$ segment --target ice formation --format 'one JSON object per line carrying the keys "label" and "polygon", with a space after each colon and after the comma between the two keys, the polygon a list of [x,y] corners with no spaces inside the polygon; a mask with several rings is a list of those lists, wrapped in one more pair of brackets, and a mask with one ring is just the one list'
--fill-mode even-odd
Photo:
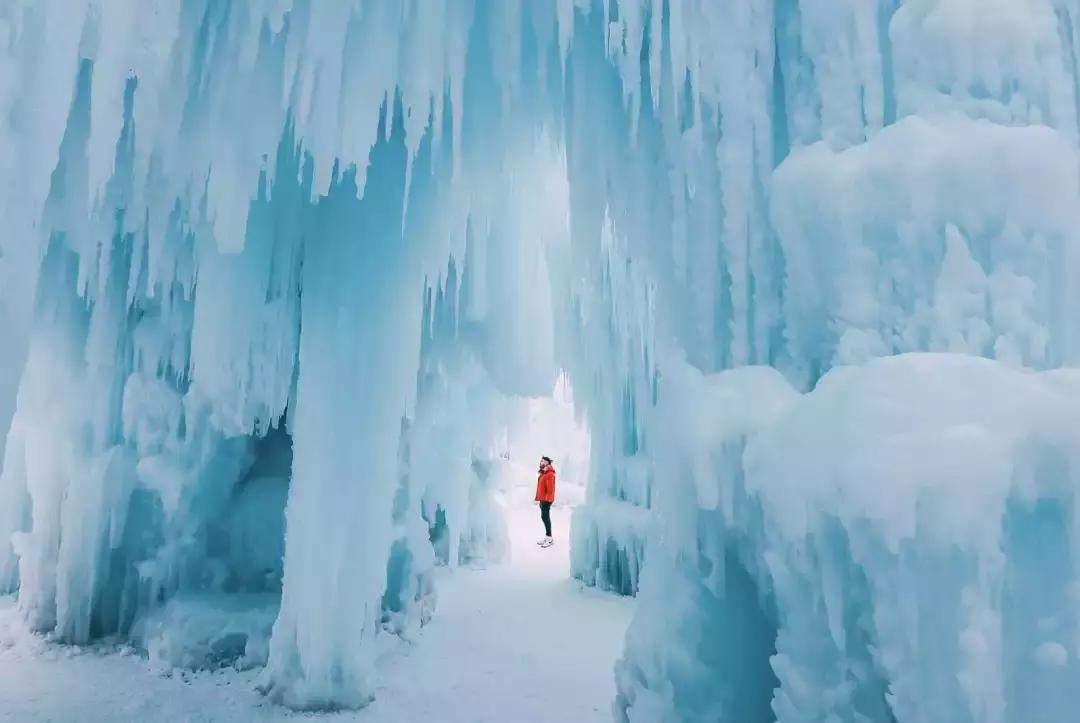
{"label": "ice formation", "polygon": [[375,691],[375,638],[413,633],[434,611],[433,565],[502,557],[506,536],[493,494],[498,440],[526,397],[547,395],[562,372],[590,436],[588,498],[574,515],[573,574],[587,583],[642,598],[617,671],[619,720],[1064,721],[1080,676],[1080,577],[1077,572],[1077,382],[1080,183],[1077,172],[1080,6],[1073,0],[432,0],[400,3],[377,0],[0,0],[0,590],[15,592],[28,625],[74,643],[113,633],[131,636],[164,665],[265,664],[262,688],[293,708],[364,706]]}

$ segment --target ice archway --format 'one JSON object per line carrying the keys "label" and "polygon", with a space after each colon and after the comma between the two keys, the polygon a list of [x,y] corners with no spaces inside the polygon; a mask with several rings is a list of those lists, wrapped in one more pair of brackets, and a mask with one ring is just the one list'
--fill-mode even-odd
{"label": "ice archway", "polygon": [[[643,597],[619,670],[619,714],[637,719],[1052,720],[1077,680],[1075,380],[1077,349],[1077,6],[1065,0],[756,1],[304,2],[60,0],[0,4],[0,322],[0,422],[8,431],[0,487],[0,586],[15,591],[29,624],[72,641],[130,626],[182,588],[251,577],[247,560],[212,554],[205,544],[215,524],[232,530],[277,499],[258,469],[290,451],[284,541],[281,600],[268,655],[266,689],[293,707],[364,705],[373,689],[372,638],[428,615],[429,500],[461,531],[474,476],[472,449],[505,397],[548,392],[557,368],[566,369],[592,433],[589,501],[575,521],[574,574],[590,583]],[[892,355],[920,351],[956,352],[954,357]]]}

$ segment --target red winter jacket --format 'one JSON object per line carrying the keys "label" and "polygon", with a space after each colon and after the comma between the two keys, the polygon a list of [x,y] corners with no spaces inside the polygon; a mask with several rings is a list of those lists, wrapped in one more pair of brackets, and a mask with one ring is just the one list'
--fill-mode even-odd
{"label": "red winter jacket", "polygon": [[543,472],[539,474],[535,499],[537,501],[542,501],[552,503],[555,501],[555,486],[556,474],[554,468],[549,465]]}

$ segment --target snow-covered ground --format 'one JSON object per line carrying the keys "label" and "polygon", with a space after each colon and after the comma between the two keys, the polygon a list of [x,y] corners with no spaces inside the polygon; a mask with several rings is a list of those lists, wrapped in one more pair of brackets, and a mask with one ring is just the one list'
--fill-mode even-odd
{"label": "snow-covered ground", "polygon": [[6,723],[236,723],[242,721],[324,720],[333,722],[402,723],[439,720],[448,723],[528,723],[610,721],[614,687],[613,667],[631,614],[633,601],[585,588],[569,578],[569,508],[565,505],[552,508],[557,546],[544,550],[534,544],[542,533],[537,509],[519,499],[509,511],[512,561],[485,569],[462,568],[439,576],[437,612],[415,644],[399,643],[385,651],[376,701],[365,710],[325,714],[298,714],[273,705],[254,690],[257,670],[163,676],[152,671],[145,659],[135,654],[57,646],[23,632],[8,599],[0,613],[0,721]]}

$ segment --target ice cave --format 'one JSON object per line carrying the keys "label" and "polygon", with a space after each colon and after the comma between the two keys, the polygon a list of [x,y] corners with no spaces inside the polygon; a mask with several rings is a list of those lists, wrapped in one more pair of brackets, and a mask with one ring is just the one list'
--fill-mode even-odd
{"label": "ice cave", "polygon": [[[0,0],[0,721],[290,720],[297,710],[361,721],[709,723],[1067,723],[1080,719],[1080,182],[1080,0]],[[553,453],[566,485],[557,506],[559,567],[533,567],[542,550],[518,554],[511,537],[536,533],[533,458]],[[243,691],[212,715],[209,700],[228,684]],[[127,682],[109,696],[108,670]]]}

